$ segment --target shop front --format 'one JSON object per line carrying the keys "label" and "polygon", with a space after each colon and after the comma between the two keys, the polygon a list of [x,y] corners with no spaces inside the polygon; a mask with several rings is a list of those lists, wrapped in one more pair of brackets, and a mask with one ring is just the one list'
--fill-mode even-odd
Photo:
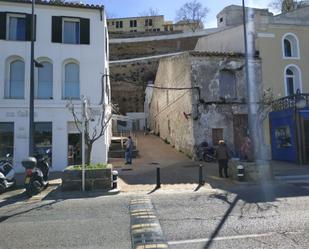
{"label": "shop front", "polygon": [[[274,107],[275,110],[269,114],[271,139],[272,157],[273,160],[287,161],[302,164],[309,164],[309,95],[304,94],[300,94],[278,100]],[[301,100],[301,105],[299,105],[299,100]]]}

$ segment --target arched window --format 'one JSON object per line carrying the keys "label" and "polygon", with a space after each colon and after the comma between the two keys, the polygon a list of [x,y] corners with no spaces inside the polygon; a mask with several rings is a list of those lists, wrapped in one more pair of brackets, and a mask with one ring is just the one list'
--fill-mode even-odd
{"label": "arched window", "polygon": [[52,63],[46,61],[39,63],[43,66],[38,68],[38,77],[37,92],[36,97],[40,99],[52,99],[53,97],[53,67]]}
{"label": "arched window", "polygon": [[287,33],[283,38],[283,57],[286,58],[299,58],[299,44],[298,39],[296,35],[291,33]]}
{"label": "arched window", "polygon": [[9,98],[16,99],[20,99],[24,98],[25,75],[25,65],[23,61],[18,59],[19,60],[14,60],[10,62],[9,63],[9,77],[7,89],[6,93],[6,97]]}
{"label": "arched window", "polygon": [[297,89],[300,89],[301,91],[301,78],[300,69],[294,65],[291,65],[287,67],[285,71],[285,84],[286,94],[287,96],[295,94]]}
{"label": "arched window", "polygon": [[73,62],[68,62],[70,63],[65,64],[64,69],[64,98],[67,99],[79,99],[80,97],[80,83],[79,70],[79,66],[78,64]]}

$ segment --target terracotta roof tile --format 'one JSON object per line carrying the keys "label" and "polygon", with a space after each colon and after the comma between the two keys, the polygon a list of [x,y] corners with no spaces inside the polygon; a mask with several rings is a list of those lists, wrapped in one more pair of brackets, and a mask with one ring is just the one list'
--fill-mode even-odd
{"label": "terracotta roof tile", "polygon": [[[56,2],[52,2],[45,0],[35,0],[35,4],[43,5],[47,5],[65,7],[83,8],[94,9],[104,9],[104,6],[102,5],[84,4],[76,2],[62,2],[64,3]],[[9,2],[22,3],[29,4],[33,2],[30,0],[0,0],[0,2]]]}

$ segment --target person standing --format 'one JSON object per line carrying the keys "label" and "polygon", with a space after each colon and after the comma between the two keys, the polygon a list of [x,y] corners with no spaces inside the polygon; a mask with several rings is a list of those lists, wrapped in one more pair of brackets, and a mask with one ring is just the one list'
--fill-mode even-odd
{"label": "person standing", "polygon": [[133,142],[130,135],[129,137],[128,135],[127,141],[125,143],[125,160],[126,160],[125,164],[132,164],[132,156],[133,146]]}
{"label": "person standing", "polygon": [[219,146],[216,151],[216,156],[218,161],[219,171],[219,176],[222,177],[223,177],[222,170],[224,170],[224,174],[227,179],[228,177],[228,165],[229,155],[228,148],[223,139],[219,141]]}

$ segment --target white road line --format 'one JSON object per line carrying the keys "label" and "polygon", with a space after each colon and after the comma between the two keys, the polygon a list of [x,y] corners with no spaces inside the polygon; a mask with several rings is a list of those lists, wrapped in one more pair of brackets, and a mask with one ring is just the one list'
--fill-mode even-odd
{"label": "white road line", "polygon": [[[274,235],[276,233],[266,233],[262,234],[257,234],[239,235],[231,236],[217,237],[212,240],[214,241],[230,240],[243,239],[254,238],[265,237],[269,237]],[[210,238],[206,238],[202,239],[195,239],[189,240],[173,241],[169,241],[168,244],[170,245],[187,244],[200,243],[207,242],[211,240]]]}

